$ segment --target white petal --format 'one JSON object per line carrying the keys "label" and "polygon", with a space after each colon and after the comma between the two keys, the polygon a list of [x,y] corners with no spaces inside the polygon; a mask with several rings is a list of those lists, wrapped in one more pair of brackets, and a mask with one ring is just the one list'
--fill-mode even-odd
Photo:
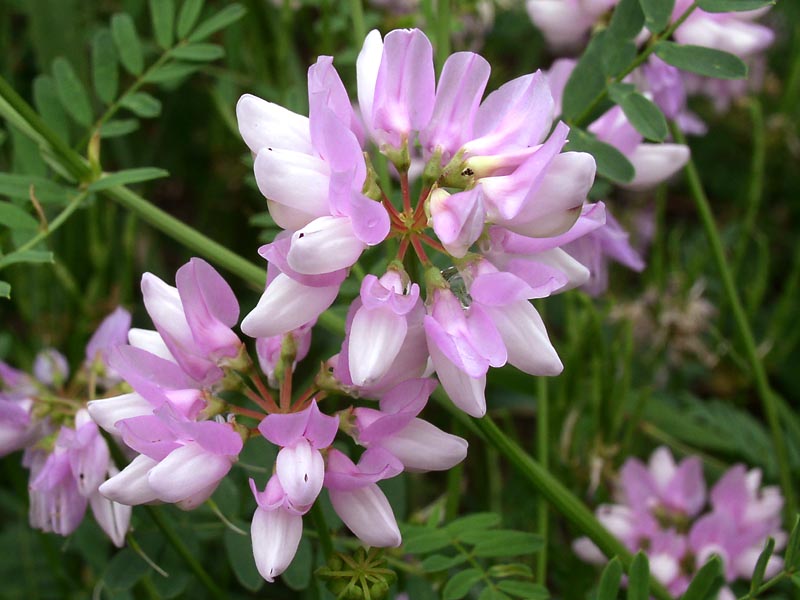
{"label": "white petal", "polygon": [[523,300],[503,307],[485,307],[500,334],[507,349],[509,363],[528,374],[553,376],[560,374],[564,367],[550,341],[543,322],[535,308],[527,301]]}
{"label": "white petal", "polygon": [[383,43],[379,30],[372,30],[366,37],[356,62],[357,82],[357,91],[361,115],[369,131],[372,127],[372,114],[374,97],[378,74],[383,52]]}
{"label": "white petal", "polygon": [[393,454],[402,462],[406,470],[413,472],[447,470],[464,460],[467,454],[468,445],[466,441],[459,437],[445,432],[423,419],[415,418],[410,424],[399,432],[381,441],[379,445]]}
{"label": "white petal", "polygon": [[112,542],[116,547],[121,548],[124,544],[126,535],[129,527],[132,511],[132,507],[128,505],[118,503],[108,499],[98,492],[93,495],[90,499],[90,505],[95,519],[102,529],[108,535]]}
{"label": "white petal", "polygon": [[270,147],[292,150],[309,154],[313,153],[309,130],[309,122],[307,117],[295,113],[280,106],[251,95],[245,94],[239,100],[236,107],[237,120],[242,137],[252,152],[257,153],[263,148]]}
{"label": "white petal", "polygon": [[324,461],[319,451],[313,449],[307,440],[301,439],[292,446],[282,448],[278,454],[276,462],[276,473],[281,484],[291,503],[298,508],[309,506],[315,501],[322,488],[324,477]]}
{"label": "white petal", "polygon": [[371,310],[361,307],[356,313],[351,324],[348,352],[351,377],[355,385],[363,386],[373,382],[385,374],[392,365],[402,346],[408,329],[406,317],[395,314],[390,308],[383,306]]}
{"label": "white petal", "polygon": [[139,455],[123,470],[100,485],[99,492],[108,499],[127,505],[137,505],[151,502],[157,499],[157,494],[150,486],[147,476],[152,468],[159,463],[145,455]]}
{"label": "white petal", "polygon": [[198,493],[219,482],[231,468],[232,462],[227,456],[210,453],[195,443],[189,443],[174,450],[166,457],[150,470],[148,477],[149,484],[161,501],[172,503],[177,502]]}
{"label": "white petal", "polygon": [[130,345],[144,350],[164,359],[177,364],[177,362],[167,347],[158,331],[135,328],[131,328],[128,333],[128,338]]}
{"label": "white petal", "polygon": [[688,162],[690,152],[688,147],[680,144],[641,144],[627,157],[635,168],[635,178],[630,182],[621,186],[633,190],[641,190],[653,187],[672,176]]}
{"label": "white petal", "polygon": [[579,152],[564,152],[554,158],[537,190],[527,196],[519,212],[514,219],[502,224],[514,232],[531,237],[551,237],[565,232],[572,226],[580,215],[581,208],[593,183],[596,170],[595,160],[590,154]]}
{"label": "white petal", "polygon": [[251,535],[254,559],[258,570],[262,577],[270,583],[288,567],[295,555],[302,535],[302,517],[291,513],[281,508],[269,511],[258,508],[255,512],[251,525]]}
{"label": "white petal", "polygon": [[287,256],[288,265],[300,274],[315,275],[330,273],[353,265],[367,246],[356,237],[349,217],[328,217],[319,217],[292,235],[291,246]]}
{"label": "white petal", "polygon": [[331,502],[336,512],[349,529],[368,546],[381,547],[396,547],[400,545],[402,540],[395,518],[388,500],[376,484],[370,484],[365,487],[349,491],[337,490],[329,490]]}
{"label": "white petal", "polygon": [[115,428],[115,423],[123,419],[152,414],[154,406],[137,393],[129,393],[115,397],[90,401],[87,406],[90,415],[97,425],[110,433],[120,435],[119,431]]}
{"label": "white petal", "polygon": [[304,226],[316,218],[330,214],[328,200],[328,192],[330,180],[328,167],[325,162],[317,157],[292,151],[275,149],[262,149],[257,156],[254,167],[255,175],[259,189],[264,196],[273,202],[294,210],[289,214],[294,215],[298,212],[307,216],[307,221],[298,227],[295,219],[286,222],[280,209],[271,213],[277,224],[286,229],[297,229]]}
{"label": "white petal", "polygon": [[305,286],[284,274],[279,274],[268,286],[256,306],[242,321],[241,328],[244,333],[252,338],[267,337],[283,334],[298,328],[316,318],[334,302],[339,290],[339,285],[320,287]]}

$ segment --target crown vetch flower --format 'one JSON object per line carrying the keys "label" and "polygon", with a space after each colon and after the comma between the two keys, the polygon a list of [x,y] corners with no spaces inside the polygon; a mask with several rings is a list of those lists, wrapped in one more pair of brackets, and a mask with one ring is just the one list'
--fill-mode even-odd
{"label": "crown vetch flower", "polygon": [[[602,505],[595,511],[600,522],[633,552],[643,550],[649,558],[652,573],[674,596],[684,593],[694,575],[712,555],[718,555],[723,564],[725,580],[730,583],[740,578],[750,578],[768,537],[775,539],[778,551],[785,545],[786,535],[781,529],[780,513],[783,500],[777,487],[760,488],[761,474],[758,469],[747,471],[742,464],[730,468],[714,486],[707,497],[700,458],[687,457],[677,465],[667,447],[659,447],[651,456],[647,466],[635,458],[628,459],[622,467],[616,497],[620,504]],[[605,557],[587,538],[574,541],[573,549],[584,560],[597,564],[605,563]],[[775,575],[782,566],[782,558],[773,555],[767,564],[766,577]],[[723,588],[719,598],[731,598],[730,588]]]}

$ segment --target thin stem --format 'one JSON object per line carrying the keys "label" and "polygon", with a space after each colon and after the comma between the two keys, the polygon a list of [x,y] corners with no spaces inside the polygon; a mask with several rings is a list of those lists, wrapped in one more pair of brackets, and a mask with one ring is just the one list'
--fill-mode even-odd
{"label": "thin stem", "polygon": [[432,248],[438,251],[444,253],[448,253],[442,245],[442,244],[432,238],[426,234],[418,234],[419,239],[426,244]]}
{"label": "thin stem", "polygon": [[413,211],[411,206],[408,173],[407,171],[402,171],[400,174],[400,181],[404,212],[409,216],[413,215]]}
{"label": "thin stem", "polygon": [[353,24],[353,29],[354,47],[359,48],[362,46],[367,33],[364,18],[362,0],[351,0],[350,4]]}
{"label": "thin stem", "polygon": [[418,237],[415,235],[411,235],[409,239],[411,244],[415,251],[421,263],[426,267],[432,264],[420,242]]}
{"label": "thin stem", "polygon": [[0,261],[0,269],[9,264],[9,260],[15,253],[24,252],[34,247],[53,233],[65,222],[87,197],[88,193],[85,191],[77,195],[49,224],[45,229],[41,231],[18,248],[12,253],[3,257]]}
{"label": "thin stem", "polygon": [[402,262],[409,247],[410,241],[409,237],[404,237],[400,242],[397,254],[397,260]]}
{"label": "thin stem", "polygon": [[63,165],[71,175],[80,181],[92,173],[86,160],[78,154],[49,127],[23,98],[19,96],[13,87],[0,75],[0,95],[7,104],[0,106],[0,113],[13,122],[23,120],[40,139],[35,141],[43,141],[50,146],[56,155],[63,161]]}
{"label": "thin stem", "polygon": [[333,545],[331,535],[319,502],[315,502],[309,512],[315,527],[326,560],[330,560],[333,555]]}
{"label": "thin stem", "polygon": [[150,67],[134,80],[132,84],[113,102],[83,136],[76,146],[79,149],[84,147],[89,141],[94,132],[99,132],[100,128],[120,109],[123,101],[129,96],[136,92],[146,81],[148,77],[170,59],[172,50],[176,47],[187,44],[185,40],[165,51]]}
{"label": "thin stem", "polygon": [[[688,184],[709,241],[711,251],[722,281],[724,290],[744,347],[744,352],[754,378],[757,392],[767,419],[779,469],[781,486],[785,500],[784,508],[787,519],[795,513],[796,502],[787,450],[778,415],[776,399],[772,391],[749,324],[735,285],[733,276],[726,260],[723,247],[710,205],[703,188],[699,174],[693,160],[690,157],[685,169]],[[677,143],[687,145],[686,139],[679,127],[673,123],[671,127],[673,136]]]}
{"label": "thin stem", "polygon": [[697,2],[695,1],[687,8],[685,12],[664,31],[650,38],[642,53],[636,56],[630,64],[619,74],[606,84],[605,88],[589,103],[587,107],[571,124],[577,126],[583,125],[602,101],[607,96],[610,83],[618,83],[622,81],[634,70],[643,63],[653,53],[658,42],[669,38],[697,7]]}
{"label": "thin stem", "polygon": [[125,187],[117,186],[104,191],[103,194],[140,216],[142,219],[196,253],[209,259],[256,287],[263,288],[265,284],[266,273],[265,269],[250,262],[167,213]]}
{"label": "thin stem", "polygon": [[[486,416],[481,419],[471,419],[454,406],[438,389],[432,396],[438,401],[466,426],[477,432],[503,455],[517,472],[561,514],[568,520],[582,533],[587,535],[608,558],[618,556],[626,570],[631,565],[632,556],[625,546],[600,523],[586,506],[576,497],[557,479],[500,430],[491,418]],[[671,596],[660,583],[651,577],[650,582],[650,592],[659,600],[671,600]]]}
{"label": "thin stem", "polygon": [[219,587],[184,543],[172,526],[162,513],[160,508],[152,506],[143,506],[151,518],[167,540],[172,546],[190,569],[192,570],[202,584],[214,598],[224,600],[229,596]]}
{"label": "thin stem", "polygon": [[414,228],[422,228],[426,226],[427,218],[425,211],[425,205],[431,190],[429,187],[424,187],[421,192],[412,219]]}
{"label": "thin stem", "polygon": [[[549,470],[549,398],[548,381],[546,377],[539,377],[537,381],[537,457],[543,469]],[[545,584],[547,572],[547,558],[549,530],[548,506],[544,498],[540,497],[537,503],[537,518],[538,532],[544,542],[538,556],[536,567],[537,579],[540,583]]]}
{"label": "thin stem", "polygon": [[292,373],[290,368],[287,369],[281,382],[280,393],[280,397],[279,399],[281,412],[288,412],[291,406],[292,386]]}
{"label": "thin stem", "polygon": [[746,251],[755,226],[756,218],[763,198],[764,177],[766,158],[766,147],[763,111],[760,101],[756,98],[752,98],[749,103],[750,114],[752,123],[753,151],[751,173],[748,189],[748,201],[738,244],[735,251],[732,267],[734,278],[739,274],[741,263]]}
{"label": "thin stem", "polygon": [[260,421],[264,419],[266,415],[265,414],[236,405],[229,405],[228,408],[232,413],[252,418],[256,420]]}
{"label": "thin stem", "polygon": [[276,406],[273,396],[263,381],[251,360],[248,375],[250,380],[256,388],[263,399],[267,401],[272,406]]}

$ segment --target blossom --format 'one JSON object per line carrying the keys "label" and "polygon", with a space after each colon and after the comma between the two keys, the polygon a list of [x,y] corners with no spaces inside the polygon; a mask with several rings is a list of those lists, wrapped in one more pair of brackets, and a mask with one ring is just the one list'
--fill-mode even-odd
{"label": "blossom", "polygon": [[[732,466],[715,484],[707,496],[700,457],[687,457],[677,465],[668,448],[660,447],[653,452],[647,465],[634,458],[628,459],[622,467],[616,497],[618,504],[601,505],[596,512],[599,521],[632,552],[642,550],[647,554],[653,575],[675,596],[685,592],[694,574],[715,554],[722,560],[725,581],[729,583],[741,578],[750,578],[768,537],[775,539],[777,550],[785,544],[786,534],[780,530],[783,500],[777,488],[770,486],[760,489],[761,473],[757,468],[749,471],[742,465]],[[597,564],[605,562],[604,556],[587,538],[574,541],[573,549],[584,560]],[[782,559],[773,555],[766,565],[766,578],[775,575],[782,567]],[[724,587],[719,598],[730,598],[731,591]]]}
{"label": "blossom", "polygon": [[214,421],[193,421],[178,413],[166,398],[152,414],[131,417],[117,421],[115,425],[125,444],[140,454],[127,466],[100,486],[100,493],[112,500],[131,506],[157,500],[173,503],[186,510],[193,509],[210,497],[222,478],[227,474],[242,448],[242,438],[228,423]]}

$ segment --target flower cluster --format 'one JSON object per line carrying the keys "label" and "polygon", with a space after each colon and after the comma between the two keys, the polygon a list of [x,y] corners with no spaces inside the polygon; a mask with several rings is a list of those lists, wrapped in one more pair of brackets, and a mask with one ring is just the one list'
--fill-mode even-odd
{"label": "flower cluster", "polygon": [[130,314],[120,307],[102,322],[86,346],[85,361],[78,373],[71,379],[67,359],[55,349],[46,349],[39,353],[33,364],[33,377],[0,361],[0,457],[20,449],[25,449],[23,464],[29,469],[30,523],[32,527],[65,536],[71,534],[80,524],[89,505],[97,522],[117,547],[124,545],[132,509],[104,497],[98,490],[105,478],[118,473],[107,444],[85,408],[86,402],[99,388],[110,389],[120,382],[119,375],[109,366],[110,349],[125,341],[131,320]]}
{"label": "flower cluster", "polygon": [[[266,289],[256,308],[241,323],[244,333],[258,338],[285,334],[308,324],[332,304],[349,269],[367,247],[382,244],[396,248],[396,257],[377,274],[364,276],[359,296],[350,307],[343,350],[329,362],[337,389],[353,396],[376,398],[406,380],[423,376],[429,361],[454,404],[476,417],[486,411],[484,391],[487,369],[509,363],[533,375],[556,375],[562,367],[539,316],[529,301],[585,283],[590,273],[560,247],[604,224],[603,205],[583,205],[595,174],[595,161],[589,154],[563,151],[569,128],[563,123],[553,124],[555,103],[545,74],[539,72],[514,79],[483,98],[490,72],[489,64],[478,54],[463,51],[448,57],[437,83],[434,72],[431,43],[419,30],[395,30],[383,37],[375,30],[368,35],[357,61],[359,115],[354,111],[330,57],[321,57],[309,70],[309,118],[252,96],[243,96],[236,108],[241,134],[255,156],[255,177],[277,224],[287,230],[259,251],[269,264]],[[373,146],[386,157],[397,174],[403,203],[394,204],[389,189],[382,189],[368,151]],[[417,181],[410,181],[409,166],[418,153],[425,164]],[[411,205],[412,189],[420,194],[416,206]]]}
{"label": "flower cluster", "polygon": [[[316,385],[296,398],[292,397],[292,372],[310,346],[310,325],[278,338],[256,339],[257,361],[253,361],[239,337],[232,330],[239,316],[238,301],[224,279],[205,261],[193,259],[177,271],[175,288],[148,272],[141,278],[144,303],[156,330],[132,329],[106,355],[107,367],[126,382],[132,391],[91,401],[77,419],[77,438],[101,441],[94,421],[136,454],[122,471],[94,477],[88,485],[113,506],[141,504],[166,501],[188,511],[206,501],[231,469],[247,440],[258,435],[280,448],[273,474],[262,492],[251,479],[251,487],[258,506],[252,519],[253,550],[258,570],[270,582],[290,564],[302,535],[302,516],[310,510],[324,486],[344,523],[367,545],[381,547],[400,545],[400,534],[391,507],[376,483],[405,471],[447,470],[465,458],[468,443],[417,417],[437,383],[431,378],[406,379],[370,396],[378,400],[377,408],[348,406],[336,414],[324,415],[317,404],[327,396]],[[332,445],[340,430],[365,449],[356,463]],[[261,411],[250,410],[230,401],[231,395],[252,401]],[[280,388],[277,402],[256,366],[258,362],[270,386]],[[62,431],[67,449],[76,443]],[[94,439],[84,432],[83,427],[93,427]]]}
{"label": "flower cluster", "polygon": [[[667,118],[675,122],[686,134],[704,134],[707,126],[687,106],[688,95],[707,95],[719,111],[726,110],[733,100],[745,94],[763,79],[763,53],[773,42],[775,36],[769,28],[754,22],[766,9],[727,13],[710,13],[691,5],[690,0],[680,0],[673,7],[672,22],[683,19],[672,35],[677,43],[707,47],[731,53],[743,59],[757,76],[742,80],[720,80],[681,71],[653,55],[625,79],[626,84],[632,84],[655,103]],[[690,153],[686,146],[672,143],[648,144],[629,122],[620,106],[615,106],[586,127],[597,139],[616,148],[629,160],[635,171],[634,180],[620,187],[637,191],[647,190],[666,180],[686,164]],[[528,0],[526,4],[530,17],[543,33],[549,46],[558,54],[579,49],[585,44],[590,31],[619,0]],[[583,288],[594,296],[607,288],[608,259],[613,260],[640,272],[645,264],[628,242],[628,236],[615,219],[608,217],[606,225],[565,249],[590,270],[592,279]],[[560,97],[576,63],[573,59],[562,58],[555,61],[548,74],[559,113]],[[650,35],[644,28],[635,41],[641,45]]]}
{"label": "flower cluster", "polygon": [[[649,558],[651,572],[674,596],[684,593],[697,570],[714,554],[723,561],[725,581],[750,578],[768,538],[773,537],[778,551],[786,543],[786,536],[781,527],[782,495],[776,486],[761,487],[761,472],[757,469],[747,470],[742,464],[730,468],[707,494],[700,458],[689,457],[676,464],[668,448],[660,447],[652,454],[647,466],[635,458],[628,459],[622,467],[616,497],[618,504],[601,505],[597,510],[597,518],[633,552],[643,550]],[[606,560],[597,547],[585,537],[574,542],[574,551],[586,561],[602,565]],[[766,578],[775,575],[782,567],[782,559],[772,555],[766,567]],[[735,597],[728,587],[720,592],[719,600],[727,600]]]}

